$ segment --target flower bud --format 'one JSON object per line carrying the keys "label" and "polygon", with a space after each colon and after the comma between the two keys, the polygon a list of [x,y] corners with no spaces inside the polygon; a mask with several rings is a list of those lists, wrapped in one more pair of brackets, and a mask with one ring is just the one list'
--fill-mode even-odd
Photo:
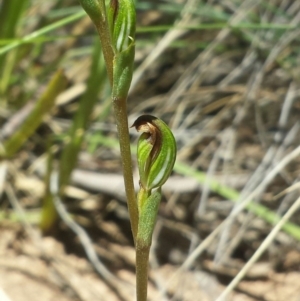
{"label": "flower bud", "polygon": [[135,121],[133,125],[138,132],[143,132],[139,139],[138,144],[137,152],[140,180],[140,184],[145,190],[149,191],[152,189],[161,187],[166,182],[172,171],[176,157],[176,141],[170,129],[162,120],[150,115],[142,115]]}
{"label": "flower bud", "polygon": [[105,0],[79,0],[79,1],[92,20],[96,27],[100,38],[105,61],[111,85],[112,85],[112,99],[126,99],[128,94],[132,78],[135,52],[135,39],[136,16],[133,0],[111,0],[105,7]]}
{"label": "flower bud", "polygon": [[119,53],[128,48],[134,41],[135,35],[135,31],[136,17],[135,8],[134,4],[132,0],[111,0],[107,7],[107,15],[110,32],[113,46],[116,52]]}
{"label": "flower bud", "polygon": [[103,12],[103,4],[102,0],[79,0],[80,3],[83,8],[87,13],[96,26],[96,28],[101,21],[102,23],[104,19],[105,21],[105,12]]}

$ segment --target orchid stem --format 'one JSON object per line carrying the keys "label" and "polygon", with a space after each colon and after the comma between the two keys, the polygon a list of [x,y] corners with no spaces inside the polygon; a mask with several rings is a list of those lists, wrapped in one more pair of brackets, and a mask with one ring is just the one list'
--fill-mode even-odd
{"label": "orchid stem", "polygon": [[148,266],[150,247],[152,245],[144,245],[142,239],[141,241],[138,237],[137,239],[136,246],[136,277],[137,297],[136,301],[146,301],[147,299],[147,295],[148,275]]}
{"label": "orchid stem", "polygon": [[137,301],[146,301],[147,299],[148,269],[149,255],[152,240],[152,236],[156,221],[159,206],[161,198],[161,188],[151,191],[146,190],[141,186],[138,195],[138,204],[139,218],[138,231],[136,239],[136,271],[137,293]]}
{"label": "orchid stem", "polygon": [[137,233],[138,229],[138,212],[135,193],[133,178],[132,163],[130,145],[129,129],[127,115],[127,104],[126,99],[114,98],[113,101],[113,107],[115,115],[116,120],[120,146],[121,157],[124,177],[124,181],[126,194],[129,213],[134,242],[136,242]]}

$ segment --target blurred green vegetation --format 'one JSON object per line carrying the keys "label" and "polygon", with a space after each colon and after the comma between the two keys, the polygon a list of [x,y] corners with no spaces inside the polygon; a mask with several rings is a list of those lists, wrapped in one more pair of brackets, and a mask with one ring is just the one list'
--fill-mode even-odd
{"label": "blurred green vegetation", "polygon": [[[2,134],[2,157],[15,159],[23,152],[30,152],[31,164],[40,156],[47,154],[47,144],[49,139],[57,144],[58,150],[54,156],[60,163],[60,184],[63,188],[69,181],[70,175],[76,164],[82,146],[90,152],[94,152],[101,144],[110,147],[116,143],[104,143],[105,130],[91,130],[90,125],[93,121],[102,122],[111,118],[110,110],[109,91],[106,74],[100,52],[100,46],[96,39],[96,32],[77,2],[70,0],[59,0],[48,3],[41,1],[29,1],[5,0],[0,3],[0,125],[6,124],[12,116],[22,110],[26,104],[35,101],[34,110],[23,118],[10,135]],[[289,31],[298,27],[296,23],[263,22],[258,11],[252,11],[246,21],[231,22],[233,13],[229,10],[221,10],[219,6],[200,1],[196,9],[190,10],[191,18],[198,17],[200,22],[187,25],[178,25],[176,21],[184,9],[184,5],[171,2],[147,1],[137,1],[138,18],[137,39],[137,52],[143,52],[147,47],[155,45],[170,29],[185,29],[193,34],[191,39],[182,36],[169,44],[169,48],[186,48],[191,47],[199,52],[210,44],[220,29],[229,28],[238,42],[233,45],[224,43],[215,49],[220,53],[224,53],[232,47],[236,50],[247,48],[252,43],[258,48],[261,59],[264,61],[273,48],[268,45],[260,46],[254,36],[258,31],[271,33],[271,41],[277,41]],[[64,105],[54,104],[54,99],[62,90],[64,85],[60,69],[68,79],[68,88],[79,83],[87,83],[85,88],[73,99],[69,99]],[[294,46],[276,60],[284,70],[291,73],[293,77],[300,78],[293,70],[293,65],[297,61],[299,49]],[[205,174],[199,175],[198,171],[190,169],[179,161],[175,170],[182,175],[187,174],[202,183],[206,181]],[[284,19],[289,19],[289,11],[265,1],[260,6],[274,15]],[[211,182],[211,190],[231,200],[238,198],[238,192]],[[261,211],[254,206],[249,209],[272,224],[277,217],[265,208]],[[67,120],[68,125],[59,129],[46,118],[47,114],[59,119]],[[292,231],[284,229],[299,240],[299,230],[294,224]],[[154,13],[154,21],[146,20],[149,11]],[[53,208],[49,209],[49,198],[44,209],[54,212]]]}

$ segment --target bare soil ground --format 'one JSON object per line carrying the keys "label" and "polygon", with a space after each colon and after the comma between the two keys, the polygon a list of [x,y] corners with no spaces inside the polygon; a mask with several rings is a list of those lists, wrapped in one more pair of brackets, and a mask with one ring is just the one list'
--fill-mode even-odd
{"label": "bare soil ground", "polygon": [[[299,197],[300,152],[296,150],[299,145],[300,116],[299,1],[219,1],[190,1],[177,3],[182,14],[168,14],[160,5],[173,3],[155,1],[151,9],[138,11],[139,27],[175,23],[177,28],[158,34],[137,33],[136,68],[128,104],[130,124],[142,113],[153,114],[166,121],[174,131],[178,146],[178,163],[186,166],[178,166],[164,188],[150,259],[149,300],[204,301],[215,301],[268,236],[277,220],[270,221],[265,212],[272,212],[281,218]],[[19,118],[27,107],[21,102],[25,94],[34,91],[30,100],[35,99],[43,91],[40,81],[44,82],[55,64],[64,68],[69,81],[68,93],[61,96],[54,111],[13,159],[0,163],[0,204],[2,212],[0,223],[0,301],[63,301],[134,300],[135,269],[134,265],[135,257],[124,193],[118,149],[97,140],[97,131],[110,138],[117,138],[112,111],[101,117],[107,110],[109,92],[100,96],[82,152],[64,201],[65,208],[90,237],[90,242],[84,242],[60,219],[50,234],[43,236],[39,228],[40,210],[44,194],[44,179],[46,160],[46,137],[56,134],[58,150],[54,159],[57,164],[63,144],[59,139],[69,126],[79,98],[84,91],[91,54],[68,56],[71,50],[90,44],[95,32],[88,17],[59,30],[57,34],[72,34],[80,37],[45,43],[41,48],[32,50],[19,63],[14,72],[22,74],[29,70],[23,86],[11,84],[9,96],[13,99],[20,99],[1,109],[2,136],[6,138],[16,129],[13,116]],[[281,230],[226,300],[233,301],[300,301],[300,220],[298,208],[290,220],[293,230],[286,229]],[[226,16],[226,26],[208,30],[190,29],[200,24],[216,24],[207,11]],[[265,211],[259,215],[255,210],[244,208],[229,220],[228,216],[250,196],[253,203],[263,205]],[[105,272],[99,273],[88,259],[84,247],[94,249]],[[46,14],[55,8],[37,3],[33,8],[42,14],[41,24],[47,21]],[[236,26],[242,22],[255,23],[258,27]],[[184,171],[188,167],[202,174],[195,175]],[[136,142],[137,134],[131,129],[132,143]],[[286,29],[276,29],[275,25],[286,25]],[[266,23],[276,24],[271,28],[263,27]],[[229,191],[234,191],[236,197],[229,197]],[[72,1],[66,1],[66,5],[77,5]],[[293,159],[287,156],[296,151]],[[213,179],[218,185],[211,185]]]}

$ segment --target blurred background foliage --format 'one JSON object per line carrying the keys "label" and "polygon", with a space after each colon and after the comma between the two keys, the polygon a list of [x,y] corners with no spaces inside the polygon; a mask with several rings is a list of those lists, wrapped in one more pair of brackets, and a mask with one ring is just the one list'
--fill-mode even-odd
{"label": "blurred background foliage", "polygon": [[[153,270],[149,298],[153,300],[194,300],[195,293],[203,300],[214,300],[247,261],[270,232],[274,224],[288,210],[299,195],[299,173],[300,165],[298,153],[300,104],[299,89],[300,2],[291,0],[243,1],[221,1],[180,0],[176,1],[136,1],[138,22],[136,42],[135,71],[128,103],[129,124],[144,112],[156,115],[168,123],[174,131],[178,147],[178,159],[173,176],[164,189],[165,198],[161,205],[151,262]],[[26,288],[35,286],[24,276],[24,293],[16,297],[12,288],[17,278],[8,268],[18,267],[26,257],[24,269],[36,277],[39,269],[33,269],[32,257],[44,264],[43,256],[68,262],[65,274],[60,270],[62,279],[48,277],[47,281],[56,288],[52,293],[60,300],[90,300],[104,292],[113,300],[126,299],[121,292],[124,288],[106,285],[89,270],[81,244],[55,213],[50,191],[52,171],[60,175],[60,186],[66,188],[63,203],[76,223],[88,233],[94,243],[93,248],[108,269],[117,277],[129,282],[133,280],[132,242],[124,196],[114,118],[110,108],[110,90],[95,29],[77,2],[72,0],[43,1],[39,0],[1,0],[0,5],[0,158],[0,227],[3,234],[0,240],[0,280],[0,285],[13,300],[32,300],[41,294],[31,294]],[[299,214],[295,214],[241,283],[230,300],[295,300],[299,294],[300,240]],[[86,291],[80,291],[74,281],[66,282],[70,274],[86,283]],[[40,229],[51,236],[52,250],[48,238],[33,239]],[[45,250],[33,256],[32,246],[46,246]],[[133,146],[138,135],[131,129]],[[233,209],[239,212],[227,219]],[[62,283],[68,286],[68,291],[62,290]],[[84,278],[82,268],[90,274]],[[76,255],[78,265],[71,263]],[[167,280],[176,274],[175,278],[169,284]],[[127,301],[133,299],[130,290]],[[183,264],[186,269],[178,273]],[[53,262],[51,268],[59,269]],[[90,282],[91,275],[97,280]]]}

